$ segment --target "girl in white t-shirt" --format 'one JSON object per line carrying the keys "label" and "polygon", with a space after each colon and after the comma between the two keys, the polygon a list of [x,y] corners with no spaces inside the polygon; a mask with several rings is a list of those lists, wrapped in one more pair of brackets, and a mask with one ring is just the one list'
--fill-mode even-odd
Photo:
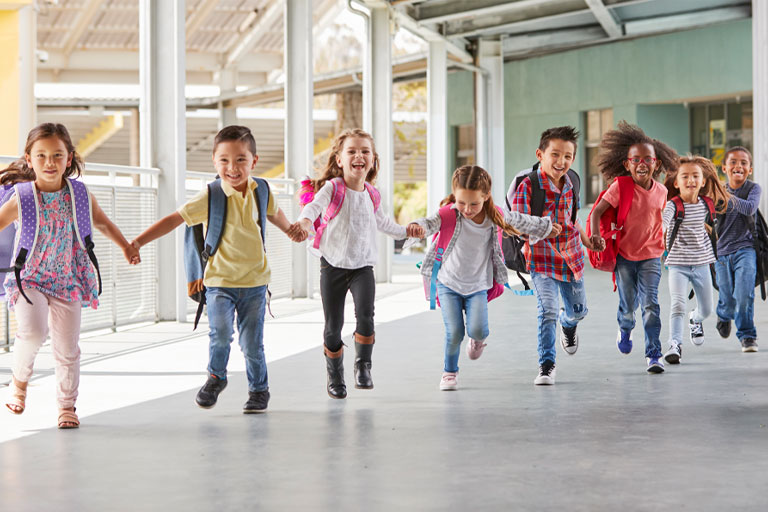
{"label": "girl in white t-shirt", "polygon": [[[717,207],[718,213],[724,212],[729,196],[719,179],[715,168],[711,161],[701,156],[688,156],[680,159],[677,172],[667,176],[665,184],[669,190],[668,201],[662,215],[665,243],[668,253],[665,263],[669,269],[669,286],[671,299],[670,312],[670,347],[664,355],[665,362],[672,364],[680,363],[682,354],[681,350],[689,282],[695,293],[697,308],[690,313],[689,326],[691,343],[697,346],[704,342],[703,322],[713,311],[713,298],[710,265],[716,261],[714,244],[710,238],[712,228],[706,221],[714,221],[711,217],[708,202]],[[681,220],[678,211],[683,215]]]}
{"label": "girl in white t-shirt", "polygon": [[[363,130],[345,130],[334,141],[328,161],[319,178],[308,181],[308,195],[315,195],[299,215],[298,222],[305,235],[312,229],[314,220],[322,216],[323,222],[317,231],[314,247],[321,257],[320,289],[325,319],[324,341],[327,375],[327,392],[331,398],[344,399],[347,394],[344,378],[342,331],[344,320],[344,305],[347,292],[351,291],[355,307],[356,329],[354,334],[356,354],[354,367],[355,387],[359,389],[372,389],[371,360],[374,338],[374,312],[375,282],[373,267],[377,260],[377,230],[397,239],[406,238],[406,229],[384,213],[380,205],[380,195],[373,185],[379,169],[379,161],[372,136]],[[408,235],[417,235],[423,231],[419,226],[410,226]],[[333,203],[337,207],[328,209]]]}
{"label": "girl in white t-shirt", "polygon": [[[514,212],[504,212],[495,207],[491,194],[491,176],[481,167],[468,165],[459,168],[454,172],[452,180],[452,194],[441,202],[441,207],[451,204],[456,216],[454,231],[442,255],[442,262],[437,275],[437,296],[439,300],[446,330],[444,368],[440,384],[440,390],[457,390],[458,362],[461,342],[464,338],[466,313],[466,331],[470,338],[467,350],[469,359],[478,359],[486,346],[485,340],[489,334],[487,310],[488,292],[496,283],[503,285],[507,283],[507,273],[498,237],[498,229],[502,229],[506,234],[528,233],[530,237],[540,239],[557,236],[562,228],[548,217],[536,217]],[[415,222],[424,227],[427,235],[441,231],[442,223],[440,212]],[[437,255],[436,242],[429,249],[421,269],[422,276],[430,280]]]}

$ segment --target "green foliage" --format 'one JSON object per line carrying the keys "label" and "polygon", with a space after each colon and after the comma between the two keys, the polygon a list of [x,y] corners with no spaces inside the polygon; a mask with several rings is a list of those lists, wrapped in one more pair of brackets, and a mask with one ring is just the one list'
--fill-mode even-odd
{"label": "green foliage", "polygon": [[395,219],[399,224],[404,225],[419,218],[426,216],[427,192],[427,184],[425,180],[417,183],[406,183],[396,182],[394,188],[394,215]]}

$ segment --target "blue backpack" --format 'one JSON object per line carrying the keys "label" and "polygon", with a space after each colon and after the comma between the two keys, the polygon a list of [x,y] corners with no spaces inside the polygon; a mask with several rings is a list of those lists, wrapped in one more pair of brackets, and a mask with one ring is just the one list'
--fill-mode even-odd
{"label": "blue backpack", "polygon": [[[3,284],[7,272],[14,272],[19,293],[29,304],[33,304],[24,292],[21,280],[21,271],[28,257],[33,251],[37,242],[39,211],[38,201],[34,182],[29,181],[3,186],[0,190],[0,205],[4,204],[16,193],[19,206],[19,217],[16,223],[10,225],[0,232],[0,299],[6,300]],[[97,259],[94,250],[92,236],[91,206],[89,193],[84,183],[75,179],[65,178],[65,183],[69,187],[75,232],[78,243],[84,248],[96,271],[98,280],[98,295],[102,293],[102,283]]]}
{"label": "blue backpack", "polygon": [[[226,222],[227,212],[227,197],[222,189],[219,177],[214,181],[208,184],[208,216],[207,229],[204,235],[202,223],[185,228],[184,245],[184,260],[186,272],[188,296],[199,304],[195,317],[193,331],[197,326],[206,302],[205,293],[206,289],[203,283],[205,269],[207,262],[217,251]],[[258,221],[265,250],[266,215],[269,198],[269,186],[266,180],[253,177],[258,184],[254,192],[258,213]]]}

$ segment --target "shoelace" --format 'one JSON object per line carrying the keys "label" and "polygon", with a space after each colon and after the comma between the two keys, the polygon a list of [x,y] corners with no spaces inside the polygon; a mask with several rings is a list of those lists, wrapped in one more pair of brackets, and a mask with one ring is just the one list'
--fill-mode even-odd
{"label": "shoelace", "polygon": [[555,367],[554,365],[545,365],[541,367],[541,374],[545,376],[550,376]]}
{"label": "shoelace", "polygon": [[691,334],[695,337],[703,336],[703,327],[701,323],[695,323],[695,322],[690,324],[691,326]]}
{"label": "shoelace", "polygon": [[574,346],[576,341],[575,338],[575,328],[563,328],[563,331],[565,335],[566,341],[566,346],[570,347]]}

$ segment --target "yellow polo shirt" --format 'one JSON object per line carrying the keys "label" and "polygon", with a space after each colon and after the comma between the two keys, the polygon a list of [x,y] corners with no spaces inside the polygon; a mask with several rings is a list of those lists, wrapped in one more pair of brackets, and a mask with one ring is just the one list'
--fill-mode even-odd
{"label": "yellow polo shirt", "polygon": [[[244,195],[222,181],[222,189],[227,197],[227,217],[221,240],[217,252],[208,260],[203,282],[206,287],[218,287],[243,288],[260,286],[268,284],[271,276],[261,236],[254,190],[258,185],[255,180],[248,179],[248,192]],[[208,192],[206,188],[181,207],[178,211],[188,226],[204,224],[204,234],[207,229],[208,207]],[[278,209],[273,195],[270,190],[267,212],[270,216],[276,214]]]}

